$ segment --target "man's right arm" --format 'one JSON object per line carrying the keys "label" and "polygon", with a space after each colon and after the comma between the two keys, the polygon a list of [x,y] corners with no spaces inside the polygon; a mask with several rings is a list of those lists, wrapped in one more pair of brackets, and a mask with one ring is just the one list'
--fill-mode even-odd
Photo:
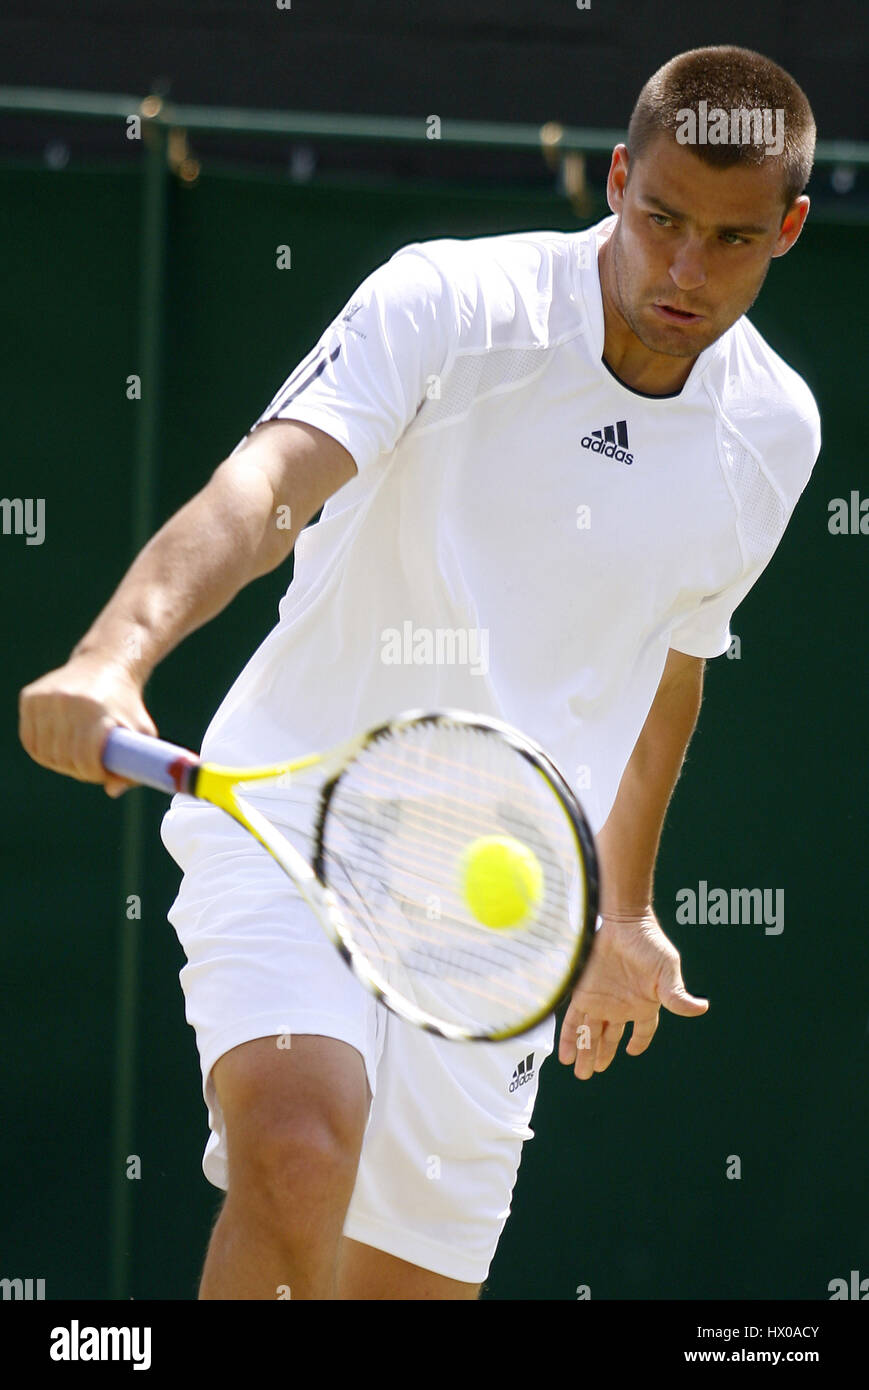
{"label": "man's right arm", "polygon": [[103,783],[110,794],[118,794],[126,784],[104,772],[99,758],[107,734],[117,723],[151,735],[157,731],[143,703],[143,689],[153,669],[177,644],[224,609],[244,585],[274,569],[289,556],[299,534],[328,498],[357,473],[351,453],[326,433],[306,423],[281,420],[263,423],[215,472],[207,485],[171,518],[141,551],[110,601],[63,665],[24,688],[19,696],[20,738],[27,752],[41,765],[85,781]]}

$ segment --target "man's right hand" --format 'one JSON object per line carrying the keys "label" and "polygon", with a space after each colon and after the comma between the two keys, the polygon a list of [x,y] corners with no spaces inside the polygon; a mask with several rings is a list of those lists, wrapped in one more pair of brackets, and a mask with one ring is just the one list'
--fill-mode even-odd
{"label": "man's right hand", "polygon": [[301,422],[273,419],[262,424],[216,470],[207,485],[167,521],[136,558],[112,598],[74,650],[66,664],[25,687],[20,696],[20,738],[25,749],[40,765],[83,781],[101,783],[112,797],[120,794],[129,784],[103,770],[101,756],[107,733],[118,725],[153,736],[157,732],[141,696],[149,674],[180,641],[222,611],[244,585],[280,566],[289,556],[298,534],[332,494],[356,474],[356,464],[349,451],[323,431]]}
{"label": "man's right hand", "polygon": [[24,688],[19,695],[19,735],[24,748],[36,762],[49,769],[86,782],[101,783],[110,796],[118,797],[131,784],[105,771],[101,762],[101,754],[108,732],[117,724],[155,737],[157,730],[143,702],[141,688],[125,666],[94,654],[74,655],[64,666],[46,674]]}

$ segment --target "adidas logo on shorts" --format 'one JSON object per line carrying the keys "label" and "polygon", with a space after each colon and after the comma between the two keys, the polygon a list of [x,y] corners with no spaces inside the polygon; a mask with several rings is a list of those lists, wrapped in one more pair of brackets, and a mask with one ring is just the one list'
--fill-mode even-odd
{"label": "adidas logo on shorts", "polygon": [[521,1060],[513,1073],[512,1079],[508,1090],[513,1093],[533,1078],[534,1074],[534,1053],[528,1055],[525,1059]]}

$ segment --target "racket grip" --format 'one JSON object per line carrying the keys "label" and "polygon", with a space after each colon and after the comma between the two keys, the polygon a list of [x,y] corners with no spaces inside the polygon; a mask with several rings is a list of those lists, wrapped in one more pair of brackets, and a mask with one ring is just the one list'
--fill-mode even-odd
{"label": "racket grip", "polygon": [[119,726],[110,732],[103,751],[102,760],[105,769],[124,779],[171,794],[190,791],[193,775],[200,766],[200,759],[187,749]]}

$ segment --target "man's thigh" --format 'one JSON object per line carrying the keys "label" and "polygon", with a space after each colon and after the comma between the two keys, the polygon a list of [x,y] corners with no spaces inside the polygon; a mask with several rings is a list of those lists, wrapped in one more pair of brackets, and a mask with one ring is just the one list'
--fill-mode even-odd
{"label": "man's thigh", "polygon": [[273,1150],[279,1155],[283,1144],[289,1152],[308,1143],[315,1151],[319,1144],[346,1155],[356,1170],[371,1099],[363,1057],[355,1048],[336,1038],[308,1035],[278,1036],[250,1040],[233,1048],[219,1058],[212,1069],[212,1079],[226,1128],[229,1186],[247,1170],[256,1170],[258,1156]]}
{"label": "man's thigh", "polygon": [[[220,1094],[233,1108],[232,1139],[239,1146],[251,1128],[263,1134],[280,1093],[280,1116],[319,1115],[337,1127],[348,1126],[357,1142],[358,1099],[345,1094],[361,1075],[366,1106],[374,1089],[379,1005],[353,976],[286,875],[242,829],[215,808],[194,806],[170,813],[164,821],[164,840],[185,873],[169,915],[187,959],[180,973],[188,1021],[195,1031],[211,1135],[203,1159],[204,1175],[217,1187],[228,1190],[228,1134]],[[291,836],[303,852],[307,838],[299,832]]]}

